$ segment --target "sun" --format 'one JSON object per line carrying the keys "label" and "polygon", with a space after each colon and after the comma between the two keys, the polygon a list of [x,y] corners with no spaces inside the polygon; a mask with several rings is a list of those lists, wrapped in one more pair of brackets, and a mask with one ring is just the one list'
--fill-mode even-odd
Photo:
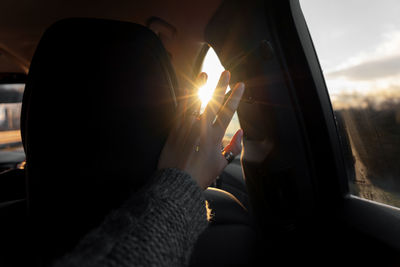
{"label": "sun", "polygon": [[[201,101],[201,112],[203,112],[208,103],[211,99],[216,86],[217,86],[218,81],[221,74],[225,69],[222,65],[218,57],[212,47],[210,47],[205,57],[202,65],[201,72],[206,72],[208,76],[207,83],[203,86],[199,88],[198,92],[198,96]],[[230,89],[228,86],[228,92]]]}
{"label": "sun", "polygon": [[199,99],[200,99],[202,104],[201,105],[202,109],[206,108],[205,107],[208,103],[211,100],[213,91],[212,92],[211,86],[204,85],[203,87],[199,88],[198,95]]}

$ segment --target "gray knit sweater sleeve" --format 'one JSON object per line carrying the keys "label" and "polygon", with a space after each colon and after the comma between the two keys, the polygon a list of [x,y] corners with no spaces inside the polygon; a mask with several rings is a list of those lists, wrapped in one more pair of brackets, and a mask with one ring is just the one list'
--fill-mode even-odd
{"label": "gray knit sweater sleeve", "polygon": [[109,215],[99,227],[88,234],[71,253],[65,256],[54,265],[58,267],[76,266],[187,266],[193,246],[199,235],[207,226],[205,200],[201,189],[189,175],[177,169],[165,169],[156,172],[153,177],[151,185],[140,194],[133,196],[120,208]]}

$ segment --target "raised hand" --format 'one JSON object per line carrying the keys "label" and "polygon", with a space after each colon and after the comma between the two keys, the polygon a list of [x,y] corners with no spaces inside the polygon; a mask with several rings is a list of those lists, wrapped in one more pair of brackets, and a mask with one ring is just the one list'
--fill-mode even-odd
{"label": "raised hand", "polygon": [[[176,123],[171,131],[160,157],[158,165],[158,169],[167,168],[177,168],[189,173],[202,189],[207,188],[228,164],[228,160],[223,154],[234,156],[240,154],[243,132],[241,129],[237,131],[229,144],[221,152],[221,143],[227,128],[234,114],[237,109],[244,91],[244,83],[239,83],[235,85],[231,94],[225,103],[223,103],[226,90],[230,80],[230,75],[229,71],[224,71],[221,76],[212,98],[205,109],[203,114],[199,115],[200,107],[200,101],[197,99],[193,101],[193,97],[187,96],[179,103],[177,113]],[[197,77],[196,83],[198,86],[206,82],[207,76],[204,72]]]}

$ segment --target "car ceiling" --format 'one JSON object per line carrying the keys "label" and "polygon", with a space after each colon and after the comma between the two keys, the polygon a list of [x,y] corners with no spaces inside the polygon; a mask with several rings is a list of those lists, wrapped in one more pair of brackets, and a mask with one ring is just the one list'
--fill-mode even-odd
{"label": "car ceiling", "polygon": [[76,0],[2,0],[0,12],[0,72],[28,72],[30,62],[40,37],[49,26],[60,19],[71,17],[89,17],[113,19],[138,23],[145,25],[149,18],[155,16],[160,18],[176,28],[176,34],[164,34],[162,27],[155,30],[162,33],[162,40],[166,48],[171,55],[173,64],[178,74],[178,78],[183,82],[185,77],[190,77],[195,60],[204,43],[203,33],[206,25],[220,4],[221,0],[186,1],[182,0],[167,1],[159,0],[134,1],[124,0],[92,0],[88,1]]}

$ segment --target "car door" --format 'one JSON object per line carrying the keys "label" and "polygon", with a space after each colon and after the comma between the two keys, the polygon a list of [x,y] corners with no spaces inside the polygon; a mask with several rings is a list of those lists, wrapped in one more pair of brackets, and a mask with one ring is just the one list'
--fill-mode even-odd
{"label": "car door", "polygon": [[[354,182],[360,163],[360,157],[356,157],[358,150],[368,150],[377,139],[354,135],[372,123],[368,118],[375,115],[374,123],[385,118],[396,123],[396,108],[389,114],[361,114],[364,124],[351,124],[352,116],[345,112],[338,112],[332,102],[311,37],[298,0],[285,1],[224,1],[206,28],[205,39],[215,50],[225,68],[230,70],[233,78],[232,83],[243,80],[246,84],[246,91],[238,111],[240,123],[245,132],[242,162],[247,186],[258,230],[261,237],[258,245],[261,259],[267,262],[274,258],[284,262],[297,262],[301,261],[317,263],[317,257],[325,256],[325,262],[371,264],[373,261],[387,266],[398,262],[396,256],[400,248],[400,234],[399,230],[400,210],[392,203],[384,203],[368,198],[354,190]],[[380,126],[390,128],[392,139],[377,138],[386,147],[395,146],[398,139],[398,123]],[[364,162],[374,162],[374,156],[365,151],[363,155]],[[386,155],[386,159],[396,161],[395,149],[384,151],[394,151],[392,155]],[[399,175],[390,177],[391,183],[398,183]],[[397,170],[392,167],[395,175]]]}

